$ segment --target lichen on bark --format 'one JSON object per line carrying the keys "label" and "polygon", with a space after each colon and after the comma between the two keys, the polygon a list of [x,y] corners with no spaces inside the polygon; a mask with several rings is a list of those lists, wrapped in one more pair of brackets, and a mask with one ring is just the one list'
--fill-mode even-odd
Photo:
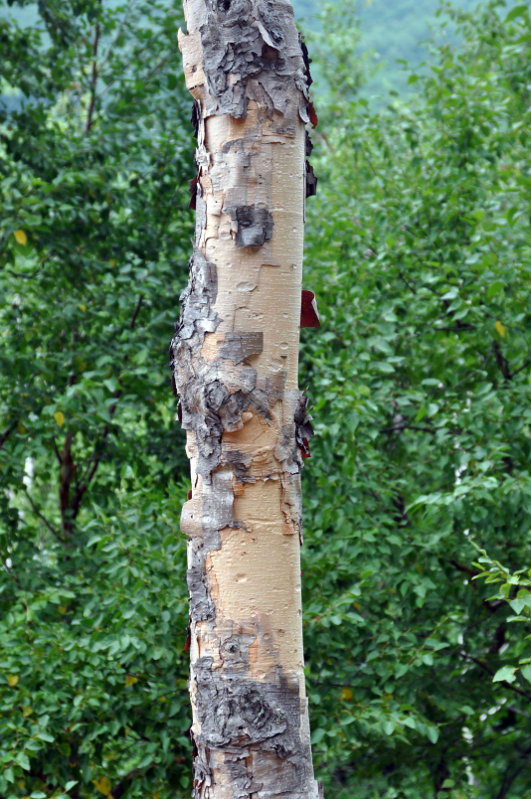
{"label": "lichen on bark", "polygon": [[181,314],[170,349],[170,361],[191,465],[192,493],[182,510],[181,529],[188,538],[188,585],[190,596],[190,691],[193,711],[194,795],[198,799],[317,799],[320,792],[313,776],[303,669],[299,550],[301,531],[300,468],[311,431],[304,398],[297,386],[304,200],[306,192],[305,125],[309,118],[306,69],[290,4],[284,0],[185,0],[188,33],[179,36],[188,88],[194,97],[193,123],[197,133],[195,196],[196,228],[189,283],[182,296]]}

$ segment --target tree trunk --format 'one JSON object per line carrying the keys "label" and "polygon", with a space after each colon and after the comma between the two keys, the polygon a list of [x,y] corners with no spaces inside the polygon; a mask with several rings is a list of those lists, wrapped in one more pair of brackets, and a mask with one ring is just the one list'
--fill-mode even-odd
{"label": "tree trunk", "polygon": [[290,4],[284,0],[184,0],[188,34],[179,34],[187,85],[194,98],[194,120],[197,130],[196,233],[188,286],[183,294],[181,316],[171,347],[171,361],[191,466],[192,492],[182,511],[181,530],[188,536],[192,726],[194,746],[194,797],[204,799],[316,799],[321,794],[313,775],[303,668],[299,548],[301,532],[300,467],[310,430],[305,401],[297,387],[305,180],[305,124],[308,120],[306,68]]}

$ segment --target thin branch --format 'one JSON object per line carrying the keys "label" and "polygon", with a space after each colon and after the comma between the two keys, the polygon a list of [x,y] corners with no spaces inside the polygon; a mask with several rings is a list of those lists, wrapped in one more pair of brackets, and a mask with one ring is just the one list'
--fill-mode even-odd
{"label": "thin branch", "polygon": [[380,429],[379,433],[386,433],[401,432],[408,429],[413,430],[434,434],[438,430],[442,428],[438,427],[432,427],[413,425],[406,424],[405,421],[401,421],[388,427]]}
{"label": "thin branch", "polygon": [[[156,73],[158,69],[168,61],[169,57],[162,59],[147,73],[145,77],[139,77],[138,80],[144,84]],[[115,83],[120,79],[124,79],[125,71],[124,68],[121,75],[108,82],[98,95],[98,98],[102,98]],[[137,57],[139,55],[149,47],[150,43],[149,41],[148,43],[134,52],[133,56]],[[129,79],[131,82],[136,79],[131,76]]]}
{"label": "thin branch", "polygon": [[114,40],[110,43],[108,48],[100,62],[100,73],[102,67],[106,64],[112,52],[116,46],[123,30],[131,17],[136,5],[136,0],[130,0],[126,11],[118,27]]}
{"label": "thin branch", "polygon": [[15,428],[15,424],[14,423],[4,430],[4,431],[0,436],[0,448],[2,447],[7,439],[11,433]]}
{"label": "thin branch", "polygon": [[524,763],[519,766],[512,774],[508,774],[512,764],[510,763],[504,773],[500,787],[499,791],[496,795],[495,799],[503,799],[506,797],[511,786],[519,774],[524,768],[526,764]]}
{"label": "thin branch", "polygon": [[531,358],[525,361],[523,365],[514,371],[512,373],[512,377],[513,377],[525,369],[530,365],[531,365]]}
{"label": "thin branch", "polygon": [[147,74],[142,80],[143,83],[147,83],[157,72],[160,68],[170,60],[170,55],[160,60]]}
{"label": "thin branch", "polygon": [[34,278],[40,271],[42,267],[42,263],[30,274],[26,274],[14,271],[10,269],[6,269],[6,272],[12,276],[18,279],[29,280]]}
{"label": "thin branch", "polygon": [[[103,429],[101,437],[96,443],[92,454],[87,463],[87,470],[84,475],[76,484],[73,498],[70,504],[73,518],[77,518],[83,497],[96,473],[103,456],[104,446],[110,432],[110,425],[107,423]],[[134,330],[138,316],[140,312],[144,295],[140,295],[134,310],[129,327],[132,332]],[[114,391],[113,396],[115,400],[109,408],[109,416],[111,420],[115,412],[119,400],[123,393],[123,389],[119,388]],[[126,363],[129,359],[127,353],[123,358]]]}
{"label": "thin branch", "polygon": [[140,295],[139,299],[138,301],[130,323],[130,330],[134,330],[135,325],[137,317],[140,311],[143,300],[144,295]]}
{"label": "thin branch", "polygon": [[[87,464],[93,463],[85,479],[79,481],[76,485],[72,502],[70,504],[73,518],[76,518],[79,512],[82,499],[96,473],[103,456],[104,445],[110,432],[110,425],[106,424],[100,438],[95,445],[93,453]],[[116,409],[119,399],[123,393],[122,389],[117,389],[114,393],[115,402],[109,407],[109,416],[112,418]]]}
{"label": "thin branch", "polygon": [[[494,676],[494,672],[487,666],[478,659],[469,654],[465,652],[461,652],[462,656],[466,659],[471,661],[477,665],[480,668],[491,676]],[[531,700],[531,694],[519,688],[504,680],[498,684],[520,695],[529,700]]]}
{"label": "thin branch", "polygon": [[35,515],[43,521],[46,526],[52,533],[61,543],[65,543],[64,538],[60,534],[41,512],[33,500],[27,488],[25,486],[24,490],[27,498],[30,504]]}
{"label": "thin branch", "polygon": [[480,572],[473,568],[459,562],[453,559],[449,559],[449,563],[455,567],[456,569],[473,577],[477,576]]}
{"label": "thin branch", "polygon": [[506,706],[507,710],[511,711],[517,715],[521,715],[528,719],[531,719],[531,714],[525,711],[511,705],[512,706]]}
{"label": "thin branch", "polygon": [[98,19],[96,23],[92,50],[93,48],[92,70],[90,86],[90,100],[87,114],[86,129],[86,133],[89,133],[92,127],[94,110],[96,101],[96,91],[99,72],[97,59],[98,53],[98,48],[100,36],[100,23]]}
{"label": "thin branch", "polygon": [[440,326],[434,325],[433,329],[437,331],[450,332],[458,332],[463,330],[467,330],[476,329],[474,325],[467,323],[458,322],[453,326]]}
{"label": "thin branch", "polygon": [[418,293],[417,292],[415,286],[410,283],[400,271],[398,274],[399,277],[410,291],[414,294]]}
{"label": "thin branch", "polygon": [[512,376],[509,366],[509,362],[508,361],[503,354],[500,345],[498,341],[492,341],[492,348],[494,352],[496,363],[499,369],[505,380],[511,380]]}

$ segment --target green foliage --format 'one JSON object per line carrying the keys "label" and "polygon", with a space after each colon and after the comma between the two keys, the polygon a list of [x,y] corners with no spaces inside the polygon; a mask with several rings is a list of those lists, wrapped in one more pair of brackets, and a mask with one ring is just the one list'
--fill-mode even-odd
{"label": "green foliage", "polygon": [[[337,60],[339,54],[356,49],[358,60],[369,61],[373,67],[372,73],[367,75],[361,90],[364,96],[386,93],[391,90],[397,92],[402,96],[411,92],[407,79],[411,67],[416,69],[426,60],[428,43],[434,35],[437,41],[447,40],[456,43],[455,27],[451,25],[434,26],[435,16],[440,5],[439,0],[395,0],[391,3],[386,0],[352,0],[347,4],[340,4],[342,14],[339,24],[335,22],[334,37],[341,37],[343,42],[336,38],[332,47],[327,46],[327,60],[319,59],[315,77],[319,96],[328,89],[328,85],[322,85],[319,70],[326,67],[330,60]],[[294,0],[293,4],[296,15],[304,31],[312,31],[315,48],[315,38],[321,36],[326,40],[329,31],[323,28],[323,19],[338,6],[337,0],[323,3],[316,0]],[[459,7],[466,11],[472,11],[476,5],[476,0],[460,0]],[[349,30],[348,19],[354,15],[358,21],[359,34],[353,35],[353,28]],[[357,65],[349,61],[357,74]],[[341,58],[342,66],[346,66],[346,60]]]}
{"label": "green foliage", "polygon": [[[317,292],[324,330],[303,332],[301,381],[308,382],[317,433],[304,477],[307,536],[304,550],[305,632],[315,760],[330,797],[337,799],[423,799],[434,796],[525,799],[529,792],[529,513],[531,505],[529,379],[529,12],[492,1],[474,16],[449,11],[463,45],[441,48],[428,77],[410,76],[419,100],[374,112],[360,99],[360,61],[351,47],[359,28],[350,11],[330,22],[313,53],[332,90],[320,109],[314,162],[320,179],[319,196],[308,203],[307,286]],[[184,440],[176,430],[165,355],[186,271],[192,222],[186,194],[192,168],[189,111],[175,39],[180,16],[164,2],[124,4],[40,2],[38,21],[31,3],[0,4],[1,96],[0,106],[0,492],[0,797],[116,797],[167,799],[190,794],[191,765],[186,734],[190,714],[186,687],[184,549],[178,530],[179,507],[186,492]]]}
{"label": "green foliage", "polygon": [[[305,475],[306,545],[304,550],[305,634],[316,763],[329,794],[337,799],[445,796],[524,799],[531,784],[529,702],[531,695],[525,660],[529,619],[507,624],[507,601],[521,603],[528,594],[495,599],[479,576],[473,540],[512,574],[529,564],[529,522],[531,506],[530,359],[529,131],[530,21],[526,6],[509,13],[494,1],[472,16],[452,11],[463,45],[441,48],[428,77],[410,77],[421,97],[408,107],[398,102],[376,114],[336,83],[336,90],[319,109],[315,166],[321,178],[318,200],[308,204],[306,286],[316,292],[324,329],[303,334],[301,380],[308,381],[317,436]],[[335,16],[328,23],[331,49],[347,35]],[[343,70],[357,70],[356,56],[345,49]]]}
{"label": "green foliage", "polygon": [[181,14],[164,3],[40,2],[38,19],[23,28],[11,19],[15,11],[1,6],[2,96],[0,100],[0,337],[0,559],[4,573],[0,585],[0,796],[89,796],[168,797],[189,787],[187,657],[183,653],[187,612],[184,548],[177,526],[187,470],[183,437],[176,434],[166,349],[178,311],[177,298],[186,278],[192,220],[188,205],[188,180],[192,172],[189,107],[176,40]]}
{"label": "green foliage", "polygon": [[[511,615],[507,616],[507,623],[523,623],[528,630],[531,617],[531,569],[520,569],[516,572],[512,573],[500,563],[494,560],[483,550],[479,549],[480,556],[476,565],[479,571],[474,579],[484,579],[486,584],[496,585],[498,589],[496,593],[488,598],[488,602],[501,603]],[[516,646],[512,649],[511,654],[515,659],[512,665],[505,665],[500,668],[493,677],[493,681],[506,681],[513,684],[517,681],[518,673],[526,680],[531,683],[531,645],[527,642],[531,641],[531,635],[516,637]]]}

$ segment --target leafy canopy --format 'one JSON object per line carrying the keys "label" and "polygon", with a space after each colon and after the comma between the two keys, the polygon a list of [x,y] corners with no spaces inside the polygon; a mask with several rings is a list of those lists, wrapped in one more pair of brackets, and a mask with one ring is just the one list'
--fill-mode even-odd
{"label": "leafy canopy", "polygon": [[[0,5],[1,94],[0,105],[0,340],[0,632],[0,796],[93,796],[168,797],[189,787],[187,656],[182,652],[187,618],[184,547],[177,529],[187,470],[183,438],[177,434],[167,364],[167,348],[185,279],[192,222],[187,195],[192,170],[189,107],[176,40],[181,14],[164,2],[116,4],[57,0],[33,6],[23,3]],[[28,25],[16,24],[22,13]]]}
{"label": "leafy canopy", "polygon": [[[356,27],[347,28],[348,9],[324,21],[333,62],[311,47],[329,94],[320,104],[315,167],[320,178],[318,202],[308,208],[306,286],[316,292],[323,324],[322,333],[304,331],[301,376],[314,402],[315,437],[305,477],[306,545],[304,552],[305,627],[315,758],[329,795],[337,797],[422,799],[433,796],[524,799],[531,784],[529,589],[521,570],[529,564],[529,522],[531,506],[530,359],[529,125],[530,21],[527,5],[507,11],[502,3],[489,2],[472,15],[446,9],[458,27],[460,46],[439,48],[426,77],[409,77],[419,96],[408,105],[396,101],[376,113],[356,94],[360,62],[345,44],[356,37]],[[481,577],[491,564],[505,588],[497,594]],[[481,564],[475,544],[488,560]]]}

